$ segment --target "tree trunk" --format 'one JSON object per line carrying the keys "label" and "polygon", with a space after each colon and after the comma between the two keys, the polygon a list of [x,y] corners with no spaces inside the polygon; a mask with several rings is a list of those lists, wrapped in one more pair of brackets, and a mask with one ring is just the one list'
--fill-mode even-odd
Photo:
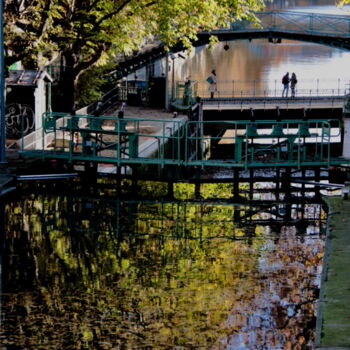
{"label": "tree trunk", "polygon": [[76,63],[74,55],[69,52],[65,52],[63,55],[65,61],[63,66],[61,68],[61,73],[60,80],[58,86],[58,90],[56,96],[57,100],[55,104],[55,111],[64,112],[71,112],[75,106],[76,96],[76,91],[79,74],[74,68]]}
{"label": "tree trunk", "polygon": [[66,70],[62,76],[60,83],[59,82],[58,99],[56,104],[57,111],[62,112],[71,112],[74,107],[76,99],[76,84],[77,78],[67,70]]}

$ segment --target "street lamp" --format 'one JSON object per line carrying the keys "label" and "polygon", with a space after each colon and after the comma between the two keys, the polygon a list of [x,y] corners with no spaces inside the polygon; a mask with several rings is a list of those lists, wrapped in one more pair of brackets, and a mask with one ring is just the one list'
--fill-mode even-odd
{"label": "street lamp", "polygon": [[187,58],[185,57],[179,53],[178,52],[177,57],[175,54],[171,54],[172,64],[172,82],[171,97],[174,102],[175,99],[175,59],[180,57],[181,58],[185,60]]}
{"label": "street lamp", "polygon": [[5,116],[5,91],[4,93],[5,85],[5,79],[4,56],[4,48],[3,25],[3,0],[0,0],[0,164],[6,163],[6,149],[5,151],[6,143],[6,132],[5,125],[6,121]]}

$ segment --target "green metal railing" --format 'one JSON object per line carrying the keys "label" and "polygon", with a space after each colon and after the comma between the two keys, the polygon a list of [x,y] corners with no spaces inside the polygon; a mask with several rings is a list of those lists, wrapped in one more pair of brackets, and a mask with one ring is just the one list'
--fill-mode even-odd
{"label": "green metal railing", "polygon": [[[43,130],[41,147],[36,149],[34,153],[41,153],[43,158],[63,158],[72,161],[85,161],[115,163],[119,165],[126,163],[147,163],[164,164],[166,159],[171,159],[175,162],[182,161],[181,154],[181,146],[184,135],[183,123],[178,120],[147,119],[129,118],[122,119],[115,116],[109,116],[73,115],[58,113],[48,113],[43,116]],[[166,150],[166,145],[171,145],[170,150]],[[24,150],[24,153],[33,152]]]}
{"label": "green metal railing", "polygon": [[[122,119],[112,116],[71,115],[59,113],[48,113],[43,116],[42,141],[40,146],[36,142],[36,149],[22,149],[23,155],[57,159],[64,159],[70,162],[77,162],[81,161],[114,164],[118,166],[137,164],[154,164],[162,167],[166,165],[211,167],[218,166],[246,168],[253,167],[293,166],[297,167],[315,165],[329,166],[347,162],[346,160],[332,157],[330,145],[341,142],[341,128],[339,120],[312,120],[308,121],[298,120],[274,121],[269,120],[253,122],[247,121],[190,121],[151,119]],[[221,148],[225,149],[224,153],[211,153]],[[227,131],[222,135],[223,130]]]}
{"label": "green metal railing", "polygon": [[[257,17],[259,20],[259,26],[251,22],[243,20],[234,22],[228,30],[240,31],[253,30],[267,30],[313,34],[323,34],[333,36],[350,37],[350,16],[332,15],[312,13],[293,11],[269,11],[267,12],[260,12],[256,13]],[[220,32],[226,30],[218,30],[214,33]]]}
{"label": "green metal railing", "polygon": [[[190,163],[201,167],[210,166],[242,167],[246,168],[251,167],[292,166],[300,167],[304,165],[322,164],[328,166],[337,161],[331,157],[331,143],[341,142],[341,129],[339,120],[312,120],[308,121],[296,120],[288,120],[281,122],[265,120],[253,122],[243,121],[217,121],[187,122],[187,130],[195,130],[195,132],[187,132],[186,149],[187,160],[191,157]],[[214,158],[210,156],[209,151],[214,147],[219,148],[221,144],[232,145],[225,147],[225,154]],[[226,133],[222,136],[218,131],[226,129]],[[192,151],[195,146],[195,152]]]}
{"label": "green metal railing", "polygon": [[[282,98],[283,86],[281,82],[281,78],[277,79],[237,80],[225,80],[223,76],[217,80],[217,90],[214,95],[215,98],[229,98],[240,99],[253,98]],[[350,90],[350,80],[342,78],[324,79],[306,79],[298,77],[298,83],[295,92],[295,97],[300,98],[341,98],[348,94]],[[196,89],[192,93],[192,97],[210,98],[209,83],[205,80],[200,80],[196,82]],[[176,90],[175,100],[183,101],[184,90],[180,88]],[[183,82],[177,82],[177,85],[183,86]],[[289,99],[291,100],[291,91],[288,92]]]}

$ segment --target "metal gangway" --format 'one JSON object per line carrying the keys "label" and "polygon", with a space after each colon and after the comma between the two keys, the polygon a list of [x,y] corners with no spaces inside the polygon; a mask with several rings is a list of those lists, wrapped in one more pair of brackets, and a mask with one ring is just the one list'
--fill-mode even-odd
{"label": "metal gangway", "polygon": [[[22,156],[43,159],[61,159],[73,164],[82,162],[110,164],[117,166],[156,165],[163,169],[167,165],[186,167],[194,166],[203,168],[208,167],[248,168],[253,167],[275,167],[330,166],[344,163],[348,160],[333,155],[333,146],[341,143],[341,126],[339,120],[289,120],[279,121],[273,120],[255,121],[190,121],[174,119],[173,120],[120,118],[113,116],[73,115],[58,113],[47,113],[43,117],[42,137],[29,147],[21,146]],[[157,123],[157,132],[150,134],[147,130],[147,125]],[[222,154],[214,151],[223,147],[226,151]]]}

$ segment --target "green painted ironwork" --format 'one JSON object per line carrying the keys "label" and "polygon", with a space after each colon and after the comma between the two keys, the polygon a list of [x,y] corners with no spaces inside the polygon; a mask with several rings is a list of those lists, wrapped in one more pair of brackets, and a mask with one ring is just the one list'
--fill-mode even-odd
{"label": "green painted ironwork", "polygon": [[[224,142],[232,145],[233,158],[229,156],[222,160],[212,160],[204,161],[198,157],[203,153],[199,153],[197,159],[191,161],[198,166],[211,165],[237,166],[238,164],[246,168],[250,167],[283,166],[295,166],[299,167],[304,165],[321,164],[327,165],[339,163],[340,159],[332,159],[331,154],[331,144],[336,141],[340,143],[341,130],[340,125],[338,120],[312,120],[308,121],[298,120],[287,120],[282,122],[272,121],[259,121],[255,122],[239,121],[234,122],[228,121],[211,121],[203,122],[204,129],[208,129],[218,123],[224,128],[231,130],[231,135],[227,136],[215,136],[209,137],[198,134],[188,138],[188,141],[195,140],[202,142],[204,138],[211,143],[215,143]],[[343,158],[340,162],[344,163],[346,162]]]}
{"label": "green painted ironwork", "polygon": [[[332,144],[341,142],[341,128],[339,120],[294,120],[276,121],[268,120],[252,122],[246,121],[190,121],[151,119],[120,119],[114,116],[71,115],[56,113],[48,113],[43,116],[43,141],[40,149],[30,150],[23,149],[22,153],[27,156],[34,156],[46,159],[65,159],[71,162],[86,162],[109,163],[117,165],[152,164],[163,167],[167,165],[207,167],[220,166],[235,168],[264,167],[277,167],[328,166],[347,163],[345,159],[332,157],[331,150]],[[213,146],[219,147],[222,143],[226,144],[224,156],[210,156]],[[223,136],[216,136],[218,128],[227,131]]]}
{"label": "green painted ironwork", "polygon": [[[268,11],[266,12],[259,12],[256,14],[260,22],[258,27],[249,21],[243,20],[234,22],[228,30],[241,31],[252,30],[256,31],[261,30],[280,31],[298,33],[304,33],[314,35],[327,35],[350,38],[350,16],[321,14],[293,11]],[[216,34],[224,30],[220,30],[213,32]]]}
{"label": "green painted ironwork", "polygon": [[[43,115],[42,144],[40,150],[21,150],[26,155],[34,155],[40,153],[43,158],[55,158],[66,159],[70,161],[82,161],[114,163],[118,165],[145,162],[149,159],[165,159],[164,144],[170,142],[172,146],[171,159],[180,160],[181,142],[184,137],[183,121],[173,120],[127,118],[123,119],[113,116],[74,115],[59,113],[47,113]],[[140,140],[143,146],[140,155]]]}
{"label": "green painted ironwork", "polygon": [[187,110],[190,108],[197,102],[196,99],[198,95],[198,82],[193,80],[188,80],[185,82],[177,82],[176,85],[175,89],[174,96],[172,96],[173,102],[172,100],[171,104],[174,109],[181,110]]}

